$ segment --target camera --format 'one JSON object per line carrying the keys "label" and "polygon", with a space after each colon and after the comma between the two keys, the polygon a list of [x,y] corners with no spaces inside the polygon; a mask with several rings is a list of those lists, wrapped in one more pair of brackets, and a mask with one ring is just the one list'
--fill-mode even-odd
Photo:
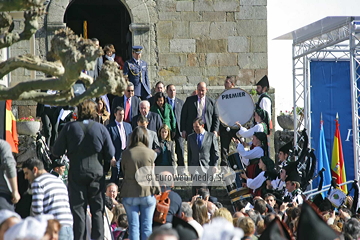
{"label": "camera", "polygon": [[203,199],[202,196],[200,196],[196,198],[198,199],[196,200],[201,199],[202,200]]}
{"label": "camera", "polygon": [[293,207],[294,206],[293,203],[289,203],[288,202],[287,207]]}

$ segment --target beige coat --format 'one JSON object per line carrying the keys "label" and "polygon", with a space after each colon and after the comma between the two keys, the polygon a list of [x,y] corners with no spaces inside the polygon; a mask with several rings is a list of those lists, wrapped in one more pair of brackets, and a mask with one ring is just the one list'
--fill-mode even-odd
{"label": "beige coat", "polygon": [[143,186],[139,184],[135,178],[135,174],[138,169],[145,166],[149,169],[154,166],[154,162],[156,158],[156,152],[146,146],[142,143],[138,143],[135,147],[126,149],[122,154],[121,166],[124,177],[120,192],[120,197],[144,197],[160,193],[160,188],[158,183],[153,186]]}

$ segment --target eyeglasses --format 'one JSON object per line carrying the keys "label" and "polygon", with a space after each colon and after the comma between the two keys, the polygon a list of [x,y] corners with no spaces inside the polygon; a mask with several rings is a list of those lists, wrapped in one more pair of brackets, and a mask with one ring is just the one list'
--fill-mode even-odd
{"label": "eyeglasses", "polygon": [[130,92],[128,93],[133,92],[134,92],[134,90],[127,90],[127,92]]}

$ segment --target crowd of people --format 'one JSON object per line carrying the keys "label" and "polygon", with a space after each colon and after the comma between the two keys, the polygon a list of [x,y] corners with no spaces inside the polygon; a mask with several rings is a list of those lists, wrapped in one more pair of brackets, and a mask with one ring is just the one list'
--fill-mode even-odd
{"label": "crowd of people", "polygon": [[[199,82],[194,92],[184,101],[177,97],[176,86],[170,83],[157,82],[152,96],[147,70],[147,63],[141,59],[142,46],[134,46],[131,59],[124,62],[121,57],[116,55],[114,46],[110,43],[104,47],[105,55],[97,59],[95,70],[85,72],[96,79],[104,61],[115,61],[126,78],[127,84],[124,94],[115,95],[109,94],[84,101],[76,107],[76,119],[62,125],[58,133],[59,111],[54,106],[39,105],[38,110],[43,122],[43,131],[54,159],[49,171],[39,158],[30,158],[21,165],[21,173],[30,186],[26,194],[18,190],[16,178],[16,163],[5,141],[0,140],[1,157],[0,174],[0,239],[74,239],[78,240],[93,239],[168,240],[185,239],[357,239],[360,235],[360,224],[351,211],[352,200],[348,197],[347,206],[335,210],[327,199],[322,199],[320,194],[315,202],[304,201],[301,189],[301,179],[296,162],[291,159],[292,141],[281,147],[278,154],[279,161],[276,165],[270,157],[268,140],[272,129],[272,102],[268,94],[269,82],[266,75],[256,85],[259,98],[255,108],[253,126],[244,126],[237,121],[237,129],[229,128],[220,122],[215,100],[207,96],[206,82]],[[228,196],[231,201],[231,212],[211,194],[212,187],[210,181],[192,185],[192,199],[183,199],[174,188],[174,175],[199,175],[224,174],[220,166],[227,166],[235,170],[242,166],[228,192]],[[141,184],[137,175],[139,169],[148,169],[143,175],[156,173],[161,177],[151,185]],[[227,76],[224,82],[225,90],[235,88],[236,76]],[[228,160],[231,143],[235,147],[237,156],[234,162]],[[64,155],[69,163],[66,182],[61,177],[65,171]],[[29,207],[28,211],[20,212],[23,203]],[[105,176],[111,174],[107,186]],[[29,196],[31,204],[27,201],[19,202]],[[99,45],[99,40],[93,39],[94,44]],[[166,205],[165,213],[160,209]]]}

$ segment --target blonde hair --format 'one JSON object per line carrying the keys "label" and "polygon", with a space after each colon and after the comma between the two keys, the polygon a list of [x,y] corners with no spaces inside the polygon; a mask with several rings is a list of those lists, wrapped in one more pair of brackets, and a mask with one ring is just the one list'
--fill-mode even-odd
{"label": "blonde hair", "polygon": [[253,220],[249,217],[245,217],[240,219],[239,220],[237,224],[242,230],[243,228],[244,234],[245,236],[249,236],[253,234],[254,234],[255,230],[255,224]]}
{"label": "blonde hair", "polygon": [[171,131],[169,127],[165,124],[164,124],[159,128],[158,133],[158,135],[159,139],[163,139],[161,137],[161,130],[164,129],[168,132],[168,134],[165,140],[167,141],[171,141]]}
{"label": "blonde hair", "polygon": [[233,223],[233,219],[231,214],[229,210],[223,207],[224,208],[217,209],[214,214],[212,219],[217,218],[215,217],[220,217],[225,219],[229,221],[231,223]]}

